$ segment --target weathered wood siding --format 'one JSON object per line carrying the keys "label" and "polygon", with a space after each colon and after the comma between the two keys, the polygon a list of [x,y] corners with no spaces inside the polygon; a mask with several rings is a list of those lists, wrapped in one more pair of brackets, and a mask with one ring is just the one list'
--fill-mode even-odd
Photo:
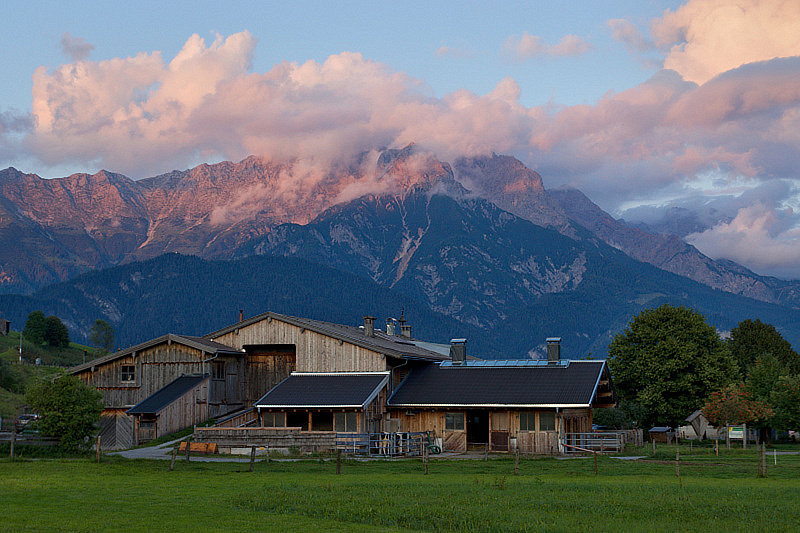
{"label": "weathered wood siding", "polygon": [[381,353],[324,335],[275,319],[265,318],[265,319],[214,338],[215,341],[242,350],[246,345],[289,344],[296,346],[296,370],[303,372],[327,372],[384,371],[388,369],[386,360]]}
{"label": "weathered wood siding", "polygon": [[[125,409],[130,408],[182,375],[209,372],[210,367],[208,363],[203,367],[203,360],[210,358],[211,354],[177,343],[164,342],[118,359],[77,374],[86,383],[95,387],[103,393],[103,401],[106,409]],[[243,407],[244,380],[239,377],[244,375],[244,354],[240,356],[221,356],[215,361],[225,361],[227,377],[221,388],[212,386],[210,402],[212,409],[212,417]],[[122,381],[122,366],[134,366],[134,381]]]}
{"label": "weathered wood siding", "polygon": [[133,418],[125,413],[125,410],[117,409],[106,409],[102,412],[99,424],[99,434],[101,438],[101,448],[106,449],[119,449],[128,448],[133,445]]}
{"label": "weathered wood siding", "polygon": [[[559,436],[566,428],[576,428],[575,432],[591,432],[591,409],[571,409],[562,411],[555,419],[555,429],[551,431],[521,431],[520,426],[520,411],[506,410],[489,410],[489,430],[484,440],[490,444],[490,450],[500,452],[513,450],[512,439],[516,439],[516,445],[521,453],[546,455],[559,453]],[[466,431],[445,431],[445,413],[463,412],[456,409],[428,410],[408,410],[394,409],[388,414],[391,418],[400,420],[400,431],[419,432],[429,431],[433,437],[442,439],[446,451],[467,451],[467,438]],[[554,410],[544,410],[535,413],[552,413]]]}
{"label": "weathered wood siding", "polygon": [[[209,408],[206,397],[208,393],[209,380],[206,380],[173,402],[157,414],[155,435],[150,438],[158,438],[206,421],[209,417]],[[136,417],[136,436],[135,440],[137,444],[146,440],[138,426],[140,417]]]}
{"label": "weathered wood siding", "polygon": [[289,376],[296,366],[296,356],[292,354],[271,354],[255,352],[247,355],[246,390],[245,404],[252,405],[271,389]]}

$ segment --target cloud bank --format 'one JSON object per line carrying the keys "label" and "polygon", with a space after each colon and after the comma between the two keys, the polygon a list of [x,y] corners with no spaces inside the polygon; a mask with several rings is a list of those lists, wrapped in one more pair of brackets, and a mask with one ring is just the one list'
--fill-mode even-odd
{"label": "cloud bank", "polygon": [[[0,153],[22,150],[49,166],[73,162],[143,177],[213,159],[241,159],[251,154],[282,160],[301,160],[308,172],[287,179],[320,181],[320,171],[330,164],[349,165],[362,153],[415,143],[446,159],[495,153],[514,154],[543,175],[547,186],[575,185],[606,209],[629,218],[646,211],[651,219],[671,208],[700,209],[716,201],[719,213],[690,238],[711,257],[727,257],[762,272],[800,278],[800,260],[791,250],[796,246],[797,163],[800,159],[800,30],[800,2],[694,0],[652,22],[647,36],[625,20],[608,21],[609,32],[637,54],[662,49],[664,68],[642,84],[604,97],[593,105],[526,107],[520,103],[520,88],[514,78],[503,79],[486,95],[460,90],[436,98],[425,82],[352,52],[332,55],[322,62],[280,63],[263,73],[250,71],[257,40],[247,31],[208,42],[194,34],[174,58],[165,58],[157,51],[103,61],[87,60],[91,45],[65,35],[64,49],[74,60],[53,69],[38,68],[33,76],[33,121],[12,112],[0,113]],[[506,48],[521,60],[541,54],[566,55],[586,52],[590,44],[572,35],[551,46],[527,32],[506,42]]]}

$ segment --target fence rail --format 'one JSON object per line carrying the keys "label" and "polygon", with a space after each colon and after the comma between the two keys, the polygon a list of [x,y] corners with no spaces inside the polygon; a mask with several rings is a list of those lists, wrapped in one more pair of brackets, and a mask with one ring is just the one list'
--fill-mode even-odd
{"label": "fence rail", "polygon": [[563,452],[568,455],[572,454],[592,452],[607,453],[617,453],[623,451],[626,440],[624,435],[620,432],[593,432],[589,433],[567,433],[562,436],[561,441]]}
{"label": "fence rail", "polygon": [[427,445],[427,432],[400,432],[398,433],[376,433],[362,434],[336,433],[336,447],[343,452],[351,455],[364,456],[380,456],[389,457],[418,455],[422,452],[423,446]]}

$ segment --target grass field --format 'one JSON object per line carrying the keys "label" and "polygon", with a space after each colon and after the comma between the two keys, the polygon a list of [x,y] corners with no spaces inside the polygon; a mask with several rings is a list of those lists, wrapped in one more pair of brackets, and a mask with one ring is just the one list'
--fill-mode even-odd
{"label": "grass field", "polygon": [[727,450],[718,458],[709,449],[681,450],[680,477],[676,475],[674,447],[662,448],[648,460],[629,461],[600,457],[596,476],[593,459],[520,458],[519,475],[514,475],[514,459],[509,457],[480,460],[431,461],[427,476],[419,460],[346,462],[340,475],[335,475],[335,461],[309,461],[257,463],[252,474],[247,463],[208,463],[179,461],[171,472],[167,462],[127,460],[106,456],[100,465],[85,459],[0,462],[2,529],[10,531],[136,531],[140,530],[183,531],[263,530],[270,531],[372,531],[395,530],[476,531],[794,531],[800,523],[800,456],[769,457],[768,478],[757,478],[756,451]]}

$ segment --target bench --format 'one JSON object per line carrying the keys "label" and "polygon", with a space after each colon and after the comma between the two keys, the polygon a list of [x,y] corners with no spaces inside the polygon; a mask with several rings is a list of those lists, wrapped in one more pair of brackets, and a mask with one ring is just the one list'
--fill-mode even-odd
{"label": "bench", "polygon": [[179,452],[184,453],[186,452],[187,443],[188,444],[190,453],[214,454],[218,453],[217,443],[187,442],[184,441],[180,443]]}

